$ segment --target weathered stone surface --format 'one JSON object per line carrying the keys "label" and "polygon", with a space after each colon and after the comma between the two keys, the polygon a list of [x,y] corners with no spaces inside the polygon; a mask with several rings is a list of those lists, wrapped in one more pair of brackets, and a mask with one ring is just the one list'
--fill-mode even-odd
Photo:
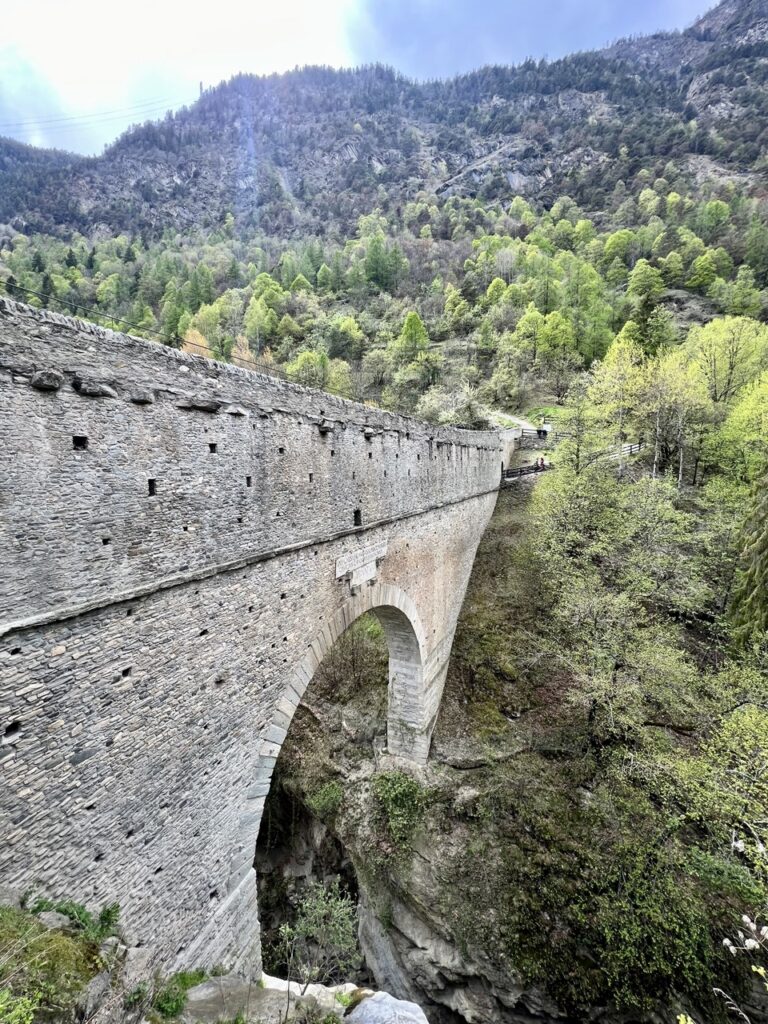
{"label": "weathered stone surface", "polygon": [[145,389],[140,389],[131,393],[130,398],[131,402],[138,405],[146,405],[153,404],[155,400],[153,392]]}
{"label": "weathered stone surface", "polygon": [[[95,906],[118,901],[128,941],[168,968],[223,963],[258,969],[258,915],[253,856],[270,775],[295,707],[331,645],[359,615],[373,610],[383,625],[390,651],[389,751],[419,763],[427,757],[458,615],[477,545],[496,502],[502,450],[496,434],[435,428],[271,378],[1,300],[0,353],[4,365],[44,366],[85,379],[114,381],[120,396],[109,402],[87,402],[67,387],[50,403],[11,374],[0,377],[0,424],[6,448],[3,514],[0,518],[0,730],[14,739],[0,748],[4,782],[0,790],[0,881],[23,891],[32,883],[54,897],[74,897]],[[186,391],[245,409],[247,415],[201,416],[177,409],[181,371]],[[360,565],[366,579],[337,578],[337,564]],[[155,404],[140,408],[129,397],[154,390]],[[336,425],[332,436],[318,432],[323,419]],[[378,432],[366,441],[366,424]]]}
{"label": "weathered stone surface", "polygon": [[0,883],[0,906],[9,906],[17,908],[21,908],[22,898],[22,890]]}
{"label": "weathered stone surface", "polygon": [[210,413],[217,413],[221,407],[221,402],[215,399],[203,396],[190,396],[176,403],[176,408],[187,410],[195,410]]}
{"label": "weathered stone surface", "polygon": [[107,971],[102,971],[91,979],[80,1000],[83,1019],[90,1020],[99,1008],[103,1006],[109,997],[112,989],[112,975]]}
{"label": "weathered stone surface", "polygon": [[317,1000],[311,995],[302,996],[273,989],[265,989],[233,974],[211,979],[189,990],[186,1005],[181,1018],[183,1024],[215,1024],[219,1021],[230,1020],[241,1014],[247,1021],[257,1021],[261,1024],[283,1024],[287,1009],[292,1015],[302,1008],[308,1011],[317,1009]]}
{"label": "weathered stone surface", "polygon": [[377,992],[365,998],[344,1017],[351,1024],[429,1024],[426,1016],[419,1006],[412,1002],[397,999],[385,992]]}
{"label": "weathered stone surface", "polygon": [[73,380],[73,386],[76,392],[81,395],[87,397],[101,397],[118,398],[117,392],[108,384],[93,378],[76,376]]}
{"label": "weathered stone surface", "polygon": [[30,384],[34,388],[41,391],[57,391],[61,386],[64,379],[63,374],[55,370],[45,369],[34,372],[30,380]]}
{"label": "weathered stone surface", "polygon": [[51,910],[42,912],[37,916],[42,924],[51,929],[63,929],[70,928],[72,924],[71,920],[64,915],[54,910]]}

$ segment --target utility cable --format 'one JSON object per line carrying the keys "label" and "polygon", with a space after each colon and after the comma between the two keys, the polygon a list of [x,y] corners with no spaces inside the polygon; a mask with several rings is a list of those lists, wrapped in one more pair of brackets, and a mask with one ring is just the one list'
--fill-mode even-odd
{"label": "utility cable", "polygon": [[140,113],[149,107],[183,106],[187,101],[178,101],[172,98],[166,100],[158,98],[123,108],[115,108],[111,110],[93,112],[92,114],[84,114],[61,117],[29,120],[13,122],[0,122],[0,129],[27,127],[36,127],[60,124],[66,122],[89,123],[105,117],[120,116],[128,116],[132,113]]}

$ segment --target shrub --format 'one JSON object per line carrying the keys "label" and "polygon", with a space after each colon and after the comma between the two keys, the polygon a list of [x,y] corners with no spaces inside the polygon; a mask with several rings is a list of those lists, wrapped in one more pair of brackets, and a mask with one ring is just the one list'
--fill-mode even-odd
{"label": "shrub", "polygon": [[54,911],[61,914],[69,919],[77,929],[81,931],[86,941],[98,944],[111,935],[115,934],[119,918],[120,909],[117,903],[105,905],[96,917],[83,905],[70,900],[56,902],[46,898],[39,898],[31,905],[30,912],[35,915],[48,911]]}
{"label": "shrub", "polygon": [[26,997],[15,997],[8,988],[2,988],[0,992],[0,1024],[32,1024],[38,1000]]}
{"label": "shrub", "polygon": [[327,783],[312,795],[307,798],[307,804],[309,808],[316,816],[322,820],[332,819],[340,808],[343,798],[343,789],[339,782],[333,781]]}
{"label": "shrub", "polygon": [[136,1009],[147,1000],[150,986],[148,982],[144,981],[136,985],[130,992],[126,993],[123,1002],[124,1007],[129,1010]]}
{"label": "shrub", "polygon": [[357,941],[357,919],[355,902],[347,893],[342,891],[338,879],[330,884],[312,883],[301,898],[294,923],[281,925],[279,932],[280,941],[288,968],[288,980],[297,977],[305,987],[312,982],[326,984],[338,982],[356,966],[359,960]]}
{"label": "shrub", "polygon": [[419,783],[401,771],[381,773],[374,779],[373,792],[384,812],[388,829],[393,840],[398,847],[403,847],[408,844],[423,815],[425,801],[423,791]]}
{"label": "shrub", "polygon": [[153,1007],[163,1018],[174,1018],[180,1015],[186,1004],[188,990],[196,986],[206,979],[207,973],[203,968],[192,971],[182,971],[168,977],[158,989],[153,1000]]}

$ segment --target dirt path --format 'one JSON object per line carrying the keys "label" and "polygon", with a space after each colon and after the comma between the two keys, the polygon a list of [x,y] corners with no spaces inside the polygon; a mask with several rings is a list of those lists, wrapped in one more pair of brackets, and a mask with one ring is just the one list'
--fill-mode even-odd
{"label": "dirt path", "polygon": [[536,430],[537,426],[526,419],[496,410],[489,410],[491,418],[496,426],[504,427],[517,426],[525,429]]}

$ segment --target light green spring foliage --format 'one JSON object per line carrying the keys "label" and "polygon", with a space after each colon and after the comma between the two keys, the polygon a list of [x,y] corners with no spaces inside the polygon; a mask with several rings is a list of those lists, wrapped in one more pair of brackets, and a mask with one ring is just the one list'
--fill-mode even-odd
{"label": "light green spring foliage", "polygon": [[768,471],[755,481],[753,497],[742,533],[741,542],[741,572],[734,599],[734,616],[743,643],[753,640],[757,644],[768,646]]}
{"label": "light green spring foliage", "polygon": [[278,931],[283,959],[288,966],[288,980],[298,980],[306,986],[311,983],[332,984],[342,982],[360,960],[357,945],[357,905],[350,895],[342,890],[337,879],[328,884],[311,883],[304,892],[299,902],[295,918],[292,923],[283,924]]}
{"label": "light green spring foliage", "polygon": [[[96,308],[104,322],[117,315],[175,345],[197,337],[214,358],[228,360],[249,353],[277,360],[295,380],[412,413],[424,395],[437,385],[454,394],[470,385],[484,405],[514,411],[537,386],[545,385],[560,404],[580,369],[603,357],[618,334],[649,354],[682,342],[687,350],[711,354],[707,384],[714,403],[731,398],[747,364],[749,374],[766,354],[760,318],[768,279],[763,211],[756,202],[728,189],[709,186],[698,196],[671,164],[655,182],[643,173],[619,186],[611,209],[594,219],[566,195],[539,212],[519,197],[491,203],[456,198],[408,203],[401,216],[376,210],[360,218],[353,238],[341,239],[295,238],[289,243],[268,237],[240,236],[231,215],[215,227],[150,243],[123,235],[95,241],[76,235],[68,243],[46,236],[16,236],[0,258],[9,271],[6,290],[24,287],[43,293],[33,304],[71,301]],[[719,353],[732,351],[735,343],[742,366],[733,377]],[[319,352],[338,362],[333,373],[317,363]],[[712,325],[690,327],[712,318],[713,308],[718,315]],[[740,318],[739,339],[733,340],[735,321]]]}
{"label": "light green spring foliage", "polygon": [[0,1024],[32,1024],[38,1003],[36,999],[27,997],[15,997],[9,989],[0,987]]}
{"label": "light green spring foliage", "polygon": [[187,999],[187,992],[192,988],[202,983],[208,976],[207,970],[201,969],[179,972],[168,977],[160,984],[153,997],[152,1006],[163,1019],[175,1019],[180,1015],[186,1005]]}

